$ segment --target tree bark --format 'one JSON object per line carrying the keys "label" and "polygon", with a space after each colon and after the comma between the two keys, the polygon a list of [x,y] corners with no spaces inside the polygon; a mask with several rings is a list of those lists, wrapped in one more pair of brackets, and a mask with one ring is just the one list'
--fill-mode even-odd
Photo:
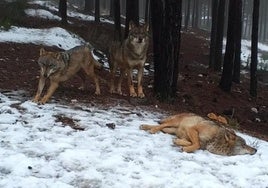
{"label": "tree bark", "polygon": [[181,17],[181,0],[166,0],[165,2],[161,0],[155,0],[150,2],[152,14],[152,21],[154,52],[154,90],[157,96],[162,100],[170,101],[176,94],[177,88],[178,70],[178,66],[180,43]]}
{"label": "tree bark", "polygon": [[224,0],[219,0],[218,10],[217,21],[216,37],[215,54],[215,58],[213,62],[214,67],[214,71],[221,71],[222,65],[222,59],[223,55],[222,54],[223,42],[224,24],[225,7],[226,1]]}
{"label": "tree bark", "polygon": [[220,87],[223,91],[230,92],[231,90],[232,83],[233,67],[234,53],[235,47],[234,43],[235,19],[235,8],[236,0],[231,0],[229,3],[228,25],[227,36],[226,48],[225,52],[223,68],[222,75],[220,82]]}
{"label": "tree bark", "polygon": [[61,22],[62,24],[66,24],[68,23],[67,20],[67,0],[60,0],[59,3],[59,11],[61,18]]}
{"label": "tree bark", "polygon": [[95,22],[98,23],[100,22],[100,0],[95,0]]}
{"label": "tree bark", "polygon": [[188,28],[190,16],[190,10],[191,0],[187,0],[187,10],[185,20],[185,30],[189,29]]}
{"label": "tree bark", "polygon": [[213,0],[212,3],[212,23],[210,37],[210,49],[209,64],[209,68],[213,68],[214,67],[215,55],[216,39],[217,29],[216,25],[217,27],[217,21],[218,13],[217,15],[218,9],[218,0]]}
{"label": "tree bark", "polygon": [[242,28],[242,0],[236,0],[236,12],[235,23],[236,21],[235,28],[235,52],[234,65],[233,78],[233,82],[238,83],[240,83],[240,79],[241,63],[241,46]]}
{"label": "tree bark", "polygon": [[85,0],[85,4],[84,9],[85,13],[89,13],[93,10],[94,6],[94,4],[92,0]]}
{"label": "tree bark", "polygon": [[122,40],[121,27],[120,6],[120,0],[113,0],[114,4],[113,7],[114,5],[114,16],[115,26],[115,30],[114,39],[120,41]]}
{"label": "tree bark", "polygon": [[252,40],[251,49],[251,55],[250,74],[250,95],[253,97],[257,97],[257,62],[258,44],[258,28],[259,12],[259,8],[260,0],[254,0],[253,11],[253,18],[252,33],[251,42]]}

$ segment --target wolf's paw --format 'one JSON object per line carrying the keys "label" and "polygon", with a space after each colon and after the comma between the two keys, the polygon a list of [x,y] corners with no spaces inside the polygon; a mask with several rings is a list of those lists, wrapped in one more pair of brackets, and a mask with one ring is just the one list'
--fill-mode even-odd
{"label": "wolf's paw", "polygon": [[119,95],[123,95],[123,94],[121,90],[117,90],[117,94]]}
{"label": "wolf's paw", "polygon": [[109,91],[112,95],[113,94],[115,93],[115,90],[111,88]]}
{"label": "wolf's paw", "polygon": [[95,95],[100,95],[100,91],[95,91]]}
{"label": "wolf's paw", "polygon": [[85,86],[81,85],[78,89],[79,90],[84,91],[85,90]]}
{"label": "wolf's paw", "polygon": [[148,131],[152,134],[154,134],[158,132],[159,130],[156,128],[152,128]]}
{"label": "wolf's paw", "polygon": [[47,102],[43,100],[42,100],[38,102],[38,105],[43,105]]}
{"label": "wolf's paw", "polygon": [[32,99],[32,102],[37,103],[39,102],[38,99]]}
{"label": "wolf's paw", "polygon": [[144,98],[145,97],[144,93],[139,93],[138,96],[140,98]]}
{"label": "wolf's paw", "polygon": [[140,125],[139,129],[142,130],[149,130],[151,128],[147,125],[143,124],[141,125]]}
{"label": "wolf's paw", "polygon": [[130,95],[132,97],[137,97],[137,96],[136,92],[131,92]]}

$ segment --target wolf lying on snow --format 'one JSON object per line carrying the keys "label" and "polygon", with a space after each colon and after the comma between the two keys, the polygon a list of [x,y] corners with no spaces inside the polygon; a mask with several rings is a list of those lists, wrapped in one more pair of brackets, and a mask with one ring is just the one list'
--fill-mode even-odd
{"label": "wolf lying on snow", "polygon": [[177,136],[173,141],[175,145],[182,146],[182,150],[186,152],[193,152],[199,149],[205,149],[214,154],[231,156],[232,155],[254,154],[258,151],[256,149],[246,144],[245,140],[239,136],[235,134],[233,130],[228,129],[221,126],[217,125],[217,123],[206,119],[192,113],[183,113],[172,116],[160,121],[160,125],[146,125],[144,124],[140,126],[140,129],[148,131],[153,134],[159,131],[163,131],[165,133],[173,134]]}

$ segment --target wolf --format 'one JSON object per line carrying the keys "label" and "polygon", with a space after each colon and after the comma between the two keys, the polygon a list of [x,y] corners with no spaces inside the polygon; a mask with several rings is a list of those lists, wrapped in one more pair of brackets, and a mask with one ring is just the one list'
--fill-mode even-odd
{"label": "wolf", "polygon": [[[115,93],[115,89],[114,82],[116,72],[119,67],[120,71],[120,75],[118,83],[117,93],[122,95],[121,85],[123,79],[125,75],[127,75],[130,97],[137,97],[143,98],[145,97],[142,86],[142,80],[144,69],[144,65],[147,57],[147,53],[149,42],[149,28],[148,24],[140,25],[136,25],[130,20],[129,27],[129,33],[127,38],[121,43],[117,41],[113,42],[112,43],[109,48],[109,63],[111,78],[110,89],[110,93]],[[133,70],[134,68],[138,70],[137,78],[138,86],[138,92],[136,93],[134,88],[133,79]]]}
{"label": "wolf", "polygon": [[[103,66],[96,60],[95,60],[92,54],[92,48],[89,44],[83,45],[75,47],[67,51],[61,52],[55,52],[47,51],[43,48],[40,49],[40,56],[38,60],[38,63],[40,67],[40,77],[36,94],[32,102],[40,103],[41,104],[45,104],[53,94],[58,87],[60,82],[63,82],[69,79],[74,75],[77,74],[81,77],[83,81],[82,88],[84,87],[85,81],[85,73],[91,77],[92,77],[95,83],[95,94],[98,95],[100,94],[99,80],[97,76],[94,71],[94,67],[99,68]],[[46,93],[41,99],[41,95],[45,85],[47,79],[51,80],[50,81],[50,85]]]}
{"label": "wolf", "polygon": [[256,153],[258,150],[246,144],[245,140],[239,136],[235,134],[233,130],[228,129],[211,120],[207,119],[192,113],[182,113],[180,114],[174,115],[160,121],[160,125],[150,125],[144,124],[140,126],[140,130],[146,130],[153,134],[159,131],[163,131],[164,133],[173,134],[177,136],[173,141],[175,145],[180,146],[184,152],[193,152],[199,149],[205,149],[212,153],[220,155],[228,156],[248,154],[252,155]]}

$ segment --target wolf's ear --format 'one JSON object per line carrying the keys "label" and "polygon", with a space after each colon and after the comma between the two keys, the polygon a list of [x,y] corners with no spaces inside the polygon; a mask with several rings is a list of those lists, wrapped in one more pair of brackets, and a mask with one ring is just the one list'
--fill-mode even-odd
{"label": "wolf's ear", "polygon": [[40,51],[40,56],[43,56],[46,52],[44,48],[41,48]]}
{"label": "wolf's ear", "polygon": [[226,128],[225,135],[224,136],[226,141],[230,143],[234,142],[236,138],[235,132],[232,130],[227,130]]}
{"label": "wolf's ear", "polygon": [[144,26],[143,26],[146,32],[149,32],[149,24],[147,23],[145,23]]}
{"label": "wolf's ear", "polygon": [[131,30],[136,26],[134,22],[131,20],[129,23],[129,30]]}

